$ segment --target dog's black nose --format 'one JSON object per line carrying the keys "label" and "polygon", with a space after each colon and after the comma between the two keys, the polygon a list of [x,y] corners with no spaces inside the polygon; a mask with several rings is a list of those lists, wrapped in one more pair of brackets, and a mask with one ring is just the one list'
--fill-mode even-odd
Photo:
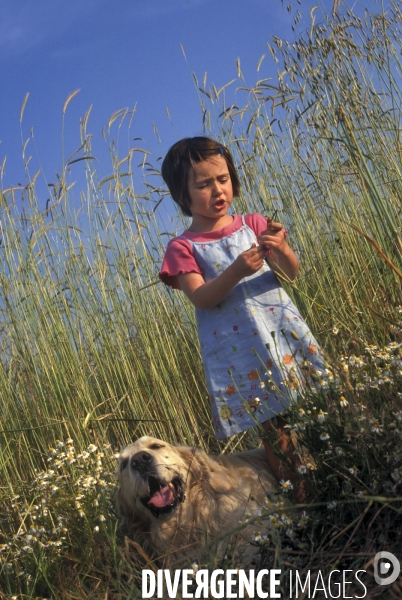
{"label": "dog's black nose", "polygon": [[151,465],[152,461],[152,456],[148,453],[144,451],[138,452],[132,456],[131,460],[131,464],[132,468],[140,472],[141,473],[148,470]]}

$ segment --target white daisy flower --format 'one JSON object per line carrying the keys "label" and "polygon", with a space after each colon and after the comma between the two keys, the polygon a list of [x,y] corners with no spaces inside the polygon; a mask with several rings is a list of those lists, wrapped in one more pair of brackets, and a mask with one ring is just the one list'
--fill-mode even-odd
{"label": "white daisy flower", "polygon": [[293,486],[290,480],[281,480],[280,483],[282,490],[282,491],[286,492],[293,489]]}

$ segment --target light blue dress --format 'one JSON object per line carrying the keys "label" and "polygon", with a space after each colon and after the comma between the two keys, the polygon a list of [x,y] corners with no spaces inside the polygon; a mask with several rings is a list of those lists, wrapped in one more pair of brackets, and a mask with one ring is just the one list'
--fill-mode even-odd
{"label": "light blue dress", "polygon": [[[238,283],[219,305],[207,310],[196,310],[201,351],[212,410],[213,424],[217,439],[222,439],[246,430],[283,412],[294,402],[307,386],[314,386],[325,372],[323,360],[318,344],[290,298],[280,285],[276,275],[265,263],[261,270]],[[242,227],[231,234],[212,241],[190,241],[195,259],[203,273],[206,282],[222,273],[234,261],[238,255],[251,247],[252,243],[258,244],[255,234],[242,217]]]}

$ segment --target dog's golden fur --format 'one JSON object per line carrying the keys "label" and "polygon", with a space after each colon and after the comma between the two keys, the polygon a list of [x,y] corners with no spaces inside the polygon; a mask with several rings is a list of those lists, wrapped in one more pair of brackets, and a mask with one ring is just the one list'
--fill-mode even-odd
{"label": "dog's golden fur", "polygon": [[[120,486],[117,497],[117,507],[123,529],[153,557],[163,557],[166,565],[178,564],[193,551],[205,546],[206,542],[218,539],[236,528],[246,512],[254,513],[265,503],[268,493],[276,491],[276,484],[267,464],[263,448],[230,455],[213,456],[189,447],[176,447],[157,439],[145,436],[139,439],[121,452],[119,459],[119,478]],[[251,528],[240,532],[237,539],[243,543],[251,538]]]}

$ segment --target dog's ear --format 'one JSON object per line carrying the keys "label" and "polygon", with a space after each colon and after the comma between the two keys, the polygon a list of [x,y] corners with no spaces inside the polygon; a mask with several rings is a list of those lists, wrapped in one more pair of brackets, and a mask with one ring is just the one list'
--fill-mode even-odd
{"label": "dog's ear", "polygon": [[218,464],[214,464],[214,461],[209,461],[208,482],[211,488],[215,493],[222,494],[227,494],[233,490],[235,486],[233,481],[226,471],[224,467]]}
{"label": "dog's ear", "polygon": [[128,517],[131,512],[129,509],[129,506],[124,496],[122,489],[120,488],[118,491],[116,498],[116,504],[117,514],[119,518],[124,519]]}
{"label": "dog's ear", "polygon": [[221,464],[210,458],[204,452],[187,447],[180,447],[175,449],[189,466],[189,473],[194,477],[205,482],[213,492],[220,494],[226,494],[236,488],[235,483]]}
{"label": "dog's ear", "polygon": [[137,505],[131,501],[126,496],[122,488],[120,488],[116,495],[116,510],[118,518],[123,522],[130,523],[134,520],[134,514],[138,513],[138,511],[142,512],[141,508],[143,508],[141,504]]}

